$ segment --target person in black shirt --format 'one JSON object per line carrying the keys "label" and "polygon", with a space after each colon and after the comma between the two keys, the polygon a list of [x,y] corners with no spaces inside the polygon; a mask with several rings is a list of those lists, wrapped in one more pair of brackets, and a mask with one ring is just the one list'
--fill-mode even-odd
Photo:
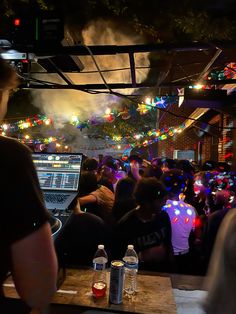
{"label": "person in black shirt", "polygon": [[[16,289],[19,295],[24,302],[24,309],[33,314],[42,313],[50,301],[52,296],[56,290],[57,272],[57,260],[52,238],[50,225],[48,224],[49,215],[45,208],[41,191],[29,148],[20,143],[16,140],[6,137],[0,136],[0,171],[1,175],[0,188],[1,194],[0,243],[0,250],[1,254],[0,265],[0,313],[21,313],[19,307],[15,312],[3,293],[3,283],[7,276],[11,273],[15,284]],[[9,91],[17,85],[17,77],[15,72],[11,66],[7,64],[4,60],[0,59],[0,118],[2,119],[6,112],[9,95]]]}
{"label": "person in black shirt", "polygon": [[115,240],[116,244],[114,246],[116,251],[114,257],[119,258],[123,257],[128,244],[133,244],[135,249],[139,256],[140,264],[140,268],[147,270],[163,271],[167,271],[172,256],[171,233],[171,224],[168,214],[162,210],[163,205],[165,204],[167,192],[163,184],[155,178],[141,178],[138,182],[134,193],[138,206],[122,217],[118,223],[115,233]]}

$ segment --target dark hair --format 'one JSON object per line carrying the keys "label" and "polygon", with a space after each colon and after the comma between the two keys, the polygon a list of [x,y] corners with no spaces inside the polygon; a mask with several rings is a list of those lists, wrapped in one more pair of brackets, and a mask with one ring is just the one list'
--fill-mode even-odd
{"label": "dark hair", "polygon": [[161,179],[160,178],[163,173],[163,172],[160,167],[155,168],[152,166],[147,167],[144,171],[144,172],[143,176],[146,177],[156,177],[157,179]]}
{"label": "dark hair", "polygon": [[117,221],[124,215],[128,212],[136,207],[136,201],[133,193],[134,191],[135,186],[136,182],[130,178],[126,177],[119,180],[116,186],[115,195],[115,199],[112,211],[112,214],[116,221]]}
{"label": "dark hair", "polygon": [[153,202],[155,200],[161,200],[167,195],[167,191],[165,187],[162,182],[153,177],[149,177],[151,178],[141,178],[138,182],[135,189],[134,193],[136,200],[138,204],[149,203]]}
{"label": "dark hair", "polygon": [[217,162],[216,162],[212,160],[208,160],[204,162],[201,168],[202,171],[208,171],[215,170],[216,166],[217,166]]}
{"label": "dark hair", "polygon": [[79,196],[83,196],[88,194],[94,191],[98,188],[97,179],[96,175],[93,172],[89,171],[83,171],[81,172],[80,183]]}
{"label": "dark hair", "polygon": [[168,192],[172,194],[177,195],[185,191],[187,184],[187,178],[183,171],[179,169],[171,169],[168,171],[164,172],[162,176],[161,175],[161,180],[164,184],[165,185]]}
{"label": "dark hair", "polygon": [[140,164],[142,164],[143,160],[141,157],[135,154],[131,155],[130,155],[128,159],[129,162],[135,161],[139,163]]}
{"label": "dark hair", "polygon": [[18,84],[18,78],[16,73],[12,66],[4,60],[5,59],[0,58],[0,89],[9,89],[16,88]]}
{"label": "dark hair", "polygon": [[98,161],[96,159],[92,158],[86,158],[83,163],[83,170],[89,171],[93,171],[98,169]]}
{"label": "dark hair", "polygon": [[194,168],[192,164],[191,164],[189,160],[178,160],[177,163],[176,168],[177,168],[184,171],[185,172],[190,174],[194,173]]}
{"label": "dark hair", "polygon": [[105,156],[102,161],[100,167],[105,166],[106,166],[114,170],[118,170],[118,166],[115,159],[111,156]]}
{"label": "dark hair", "polygon": [[219,172],[230,172],[231,170],[231,166],[226,162],[218,162],[216,168]]}
{"label": "dark hair", "polygon": [[130,177],[126,177],[121,179],[117,182],[115,196],[115,198],[119,200],[119,199],[123,198],[132,197],[136,182],[132,179]]}

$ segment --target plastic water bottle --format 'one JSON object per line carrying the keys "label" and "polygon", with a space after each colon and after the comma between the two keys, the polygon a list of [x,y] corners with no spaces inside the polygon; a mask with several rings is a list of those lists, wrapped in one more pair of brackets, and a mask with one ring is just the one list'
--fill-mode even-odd
{"label": "plastic water bottle", "polygon": [[92,291],[94,296],[97,297],[101,297],[105,295],[107,287],[107,275],[105,271],[108,260],[108,257],[106,252],[104,248],[104,245],[100,244],[94,256],[93,261],[93,266],[94,272],[92,286]]}
{"label": "plastic water bottle", "polygon": [[125,255],[123,258],[123,260],[125,264],[125,275],[124,290],[126,294],[131,295],[135,294],[135,293],[137,290],[137,282],[138,262],[138,256],[135,250],[133,245],[128,245]]}

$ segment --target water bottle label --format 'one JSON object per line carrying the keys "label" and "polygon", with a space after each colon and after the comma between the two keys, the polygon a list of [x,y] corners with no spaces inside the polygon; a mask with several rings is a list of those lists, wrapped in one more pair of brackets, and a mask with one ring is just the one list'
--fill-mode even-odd
{"label": "water bottle label", "polygon": [[104,264],[94,263],[93,262],[93,266],[94,270],[104,270],[105,269],[105,265]]}
{"label": "water bottle label", "polygon": [[104,270],[106,267],[107,262],[107,258],[103,257],[97,257],[93,259],[93,266],[94,270]]}
{"label": "water bottle label", "polygon": [[132,263],[123,261],[125,262],[125,268],[133,269],[138,270],[138,263]]}

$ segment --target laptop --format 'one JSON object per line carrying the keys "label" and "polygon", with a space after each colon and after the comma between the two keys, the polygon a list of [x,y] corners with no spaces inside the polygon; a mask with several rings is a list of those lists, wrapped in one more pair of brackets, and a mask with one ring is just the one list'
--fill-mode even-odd
{"label": "laptop", "polygon": [[40,186],[43,192],[46,208],[49,210],[65,210],[70,209],[71,204],[75,199],[78,194],[79,184],[82,162],[83,155],[80,153],[51,153],[41,152],[39,153],[32,153],[33,162],[34,162],[39,180]]}

